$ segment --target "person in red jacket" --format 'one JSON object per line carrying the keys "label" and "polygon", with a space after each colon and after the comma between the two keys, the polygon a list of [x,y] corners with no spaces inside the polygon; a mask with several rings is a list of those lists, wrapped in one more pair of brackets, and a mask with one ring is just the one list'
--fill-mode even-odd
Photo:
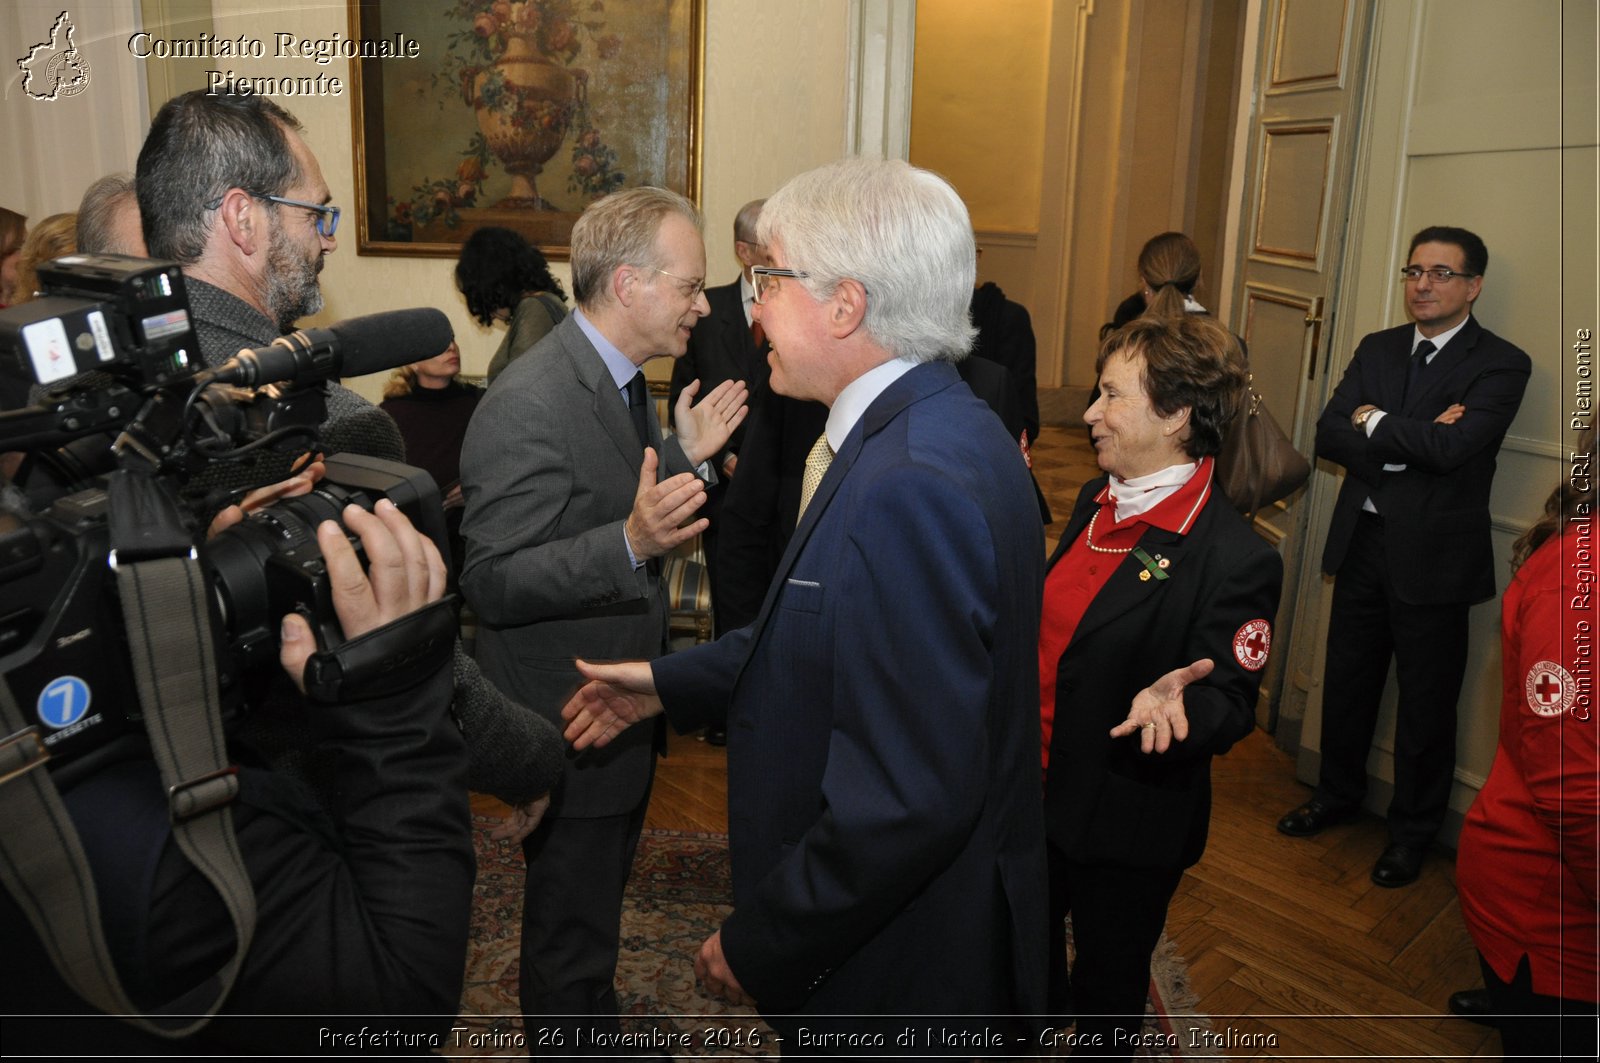
{"label": "person in red jacket", "polygon": [[1595,602],[1595,435],[1592,425],[1579,440],[1563,479],[1547,501],[1544,515],[1513,547],[1515,575],[1502,604],[1503,683],[1499,741],[1490,775],[1469,811],[1458,842],[1457,879],[1463,916],[1476,946],[1506,1058],[1596,1058],[1596,1008],[1600,998],[1600,860],[1600,741],[1595,701],[1595,646],[1600,619]]}

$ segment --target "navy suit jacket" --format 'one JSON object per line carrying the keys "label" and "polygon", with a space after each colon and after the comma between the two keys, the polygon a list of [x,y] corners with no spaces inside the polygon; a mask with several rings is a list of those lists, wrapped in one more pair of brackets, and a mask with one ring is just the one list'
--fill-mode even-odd
{"label": "navy suit jacket", "polygon": [[1037,651],[1044,546],[1033,493],[1015,443],[947,363],[912,368],[875,400],[848,436],[795,531],[756,622],[717,641],[655,661],[655,680],[673,726],[691,730],[715,703],[728,705],[730,836],[735,910],[721,930],[730,969],[766,1013],[878,1015],[1039,1012],[1044,1007],[1046,896],[1039,767]]}
{"label": "navy suit jacket", "polygon": [[[1414,395],[1404,394],[1414,329],[1410,324],[1366,335],[1317,424],[1315,454],[1341,465],[1348,471],[1336,503],[1323,559],[1323,571],[1336,575],[1345,555],[1365,500],[1370,496],[1385,522],[1384,538],[1391,578],[1401,599],[1413,604],[1471,604],[1495,596],[1489,502],[1498,449],[1520,405],[1532,369],[1529,356],[1470,318],[1423,372]],[[1349,421],[1354,411],[1367,403],[1387,412],[1369,437]],[[1433,419],[1454,403],[1466,406],[1466,412],[1454,425],[1437,424]],[[1405,464],[1403,472],[1384,471],[1384,464]]]}

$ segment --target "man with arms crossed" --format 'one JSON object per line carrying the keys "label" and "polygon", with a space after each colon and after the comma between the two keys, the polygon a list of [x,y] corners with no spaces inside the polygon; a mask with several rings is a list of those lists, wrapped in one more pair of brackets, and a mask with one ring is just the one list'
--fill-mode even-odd
{"label": "man with arms crossed", "polygon": [[1394,748],[1394,794],[1388,810],[1389,843],[1370,874],[1377,886],[1398,887],[1414,882],[1448,807],[1456,749],[1457,702],[1467,660],[1469,607],[1496,595],[1488,502],[1498,449],[1520,405],[1532,366],[1527,354],[1482,327],[1470,311],[1482,288],[1488,255],[1482,240],[1466,229],[1437,226],[1416,233],[1400,278],[1413,323],[1365,336],[1317,425],[1316,454],[1346,468],[1323,558],[1323,571],[1336,576],[1327,653],[1319,783],[1310,801],[1280,818],[1278,830],[1292,836],[1311,836],[1359,811],[1366,789],[1366,766],[1391,657],[1396,663],[1399,697]]}

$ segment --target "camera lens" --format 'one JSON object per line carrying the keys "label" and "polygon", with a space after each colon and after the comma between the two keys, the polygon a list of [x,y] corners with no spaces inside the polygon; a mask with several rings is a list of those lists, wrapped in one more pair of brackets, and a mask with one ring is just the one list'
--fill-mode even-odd
{"label": "camera lens", "polygon": [[240,667],[246,670],[276,659],[278,624],[285,613],[298,610],[329,619],[333,615],[318,600],[325,569],[315,530],[325,519],[339,521],[345,506],[354,503],[370,510],[374,502],[363,494],[325,482],[306,495],[281,500],[248,515],[244,520],[214,537],[206,546],[205,555],[230,646]]}

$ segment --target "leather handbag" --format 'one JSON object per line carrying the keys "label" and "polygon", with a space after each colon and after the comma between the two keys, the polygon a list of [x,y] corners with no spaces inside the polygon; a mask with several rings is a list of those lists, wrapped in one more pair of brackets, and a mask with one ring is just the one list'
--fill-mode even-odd
{"label": "leather handbag", "polygon": [[1225,437],[1216,462],[1217,476],[1224,491],[1243,515],[1250,518],[1260,509],[1288,496],[1307,482],[1311,472],[1308,460],[1299,452],[1265,406],[1262,396],[1253,387],[1253,374],[1248,374],[1247,400]]}

